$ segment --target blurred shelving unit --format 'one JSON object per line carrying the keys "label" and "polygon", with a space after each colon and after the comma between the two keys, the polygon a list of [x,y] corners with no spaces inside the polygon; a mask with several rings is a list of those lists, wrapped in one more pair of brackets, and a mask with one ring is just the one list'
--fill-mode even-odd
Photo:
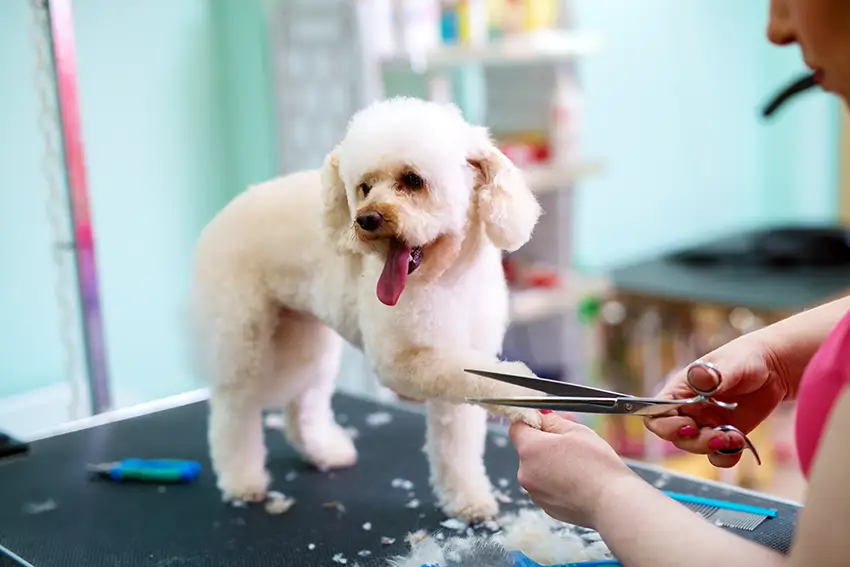
{"label": "blurred shelving unit", "polygon": [[564,168],[546,165],[536,165],[523,168],[527,183],[538,196],[556,192],[566,185],[571,185],[586,178],[601,174],[604,170],[604,165],[600,162],[585,162],[572,167]]}
{"label": "blurred shelving unit", "polygon": [[505,66],[544,64],[556,64],[594,53],[600,48],[601,42],[598,37],[591,35],[583,35],[561,30],[542,30],[520,36],[502,38],[475,45],[447,45],[427,50],[423,54],[415,56],[396,55],[381,57],[379,62],[384,66],[411,66],[417,72],[444,70],[468,65]]}

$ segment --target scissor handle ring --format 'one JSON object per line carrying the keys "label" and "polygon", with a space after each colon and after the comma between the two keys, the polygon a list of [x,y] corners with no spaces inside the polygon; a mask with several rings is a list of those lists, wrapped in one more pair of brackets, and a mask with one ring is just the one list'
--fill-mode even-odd
{"label": "scissor handle ring", "polygon": [[726,449],[715,451],[718,453],[724,455],[735,455],[743,451],[744,448],[749,449],[752,453],[758,464],[761,465],[762,463],[760,456],[755,446],[745,434],[736,427],[728,424],[716,427],[715,430],[727,433],[730,432],[734,432],[738,434],[743,438],[745,445],[736,449]]}
{"label": "scissor handle ring", "polygon": [[[703,397],[708,398],[720,390],[722,381],[722,376],[718,368],[712,363],[702,360],[698,360],[689,365],[686,374],[686,379],[690,388],[697,394]],[[695,386],[692,380],[692,373],[694,369],[699,367],[704,369],[715,378],[716,385],[712,389],[706,390],[701,389]]]}

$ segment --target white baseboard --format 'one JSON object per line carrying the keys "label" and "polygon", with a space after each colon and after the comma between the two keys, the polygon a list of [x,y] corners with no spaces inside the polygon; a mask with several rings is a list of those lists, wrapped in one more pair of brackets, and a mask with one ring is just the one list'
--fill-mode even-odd
{"label": "white baseboard", "polygon": [[72,395],[70,385],[64,381],[53,385],[10,396],[0,397],[0,430],[17,438],[26,440],[39,431],[58,426],[77,417],[72,407]]}

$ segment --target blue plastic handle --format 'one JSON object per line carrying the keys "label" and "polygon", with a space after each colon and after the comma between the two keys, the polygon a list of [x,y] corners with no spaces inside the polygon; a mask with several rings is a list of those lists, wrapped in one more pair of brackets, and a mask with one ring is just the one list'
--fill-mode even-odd
{"label": "blue plastic handle", "polygon": [[145,480],[155,482],[191,482],[199,476],[202,468],[200,463],[188,460],[166,459],[149,459],[129,458],[119,461],[109,472],[109,476],[114,480]]}

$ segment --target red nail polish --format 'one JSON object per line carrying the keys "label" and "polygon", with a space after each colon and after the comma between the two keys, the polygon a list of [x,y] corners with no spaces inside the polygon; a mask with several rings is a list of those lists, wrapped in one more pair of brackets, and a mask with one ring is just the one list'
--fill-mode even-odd
{"label": "red nail polish", "polygon": [[690,438],[698,436],[699,432],[695,426],[687,425],[680,428],[678,432],[679,437],[684,438]]}
{"label": "red nail polish", "polygon": [[544,415],[547,415],[553,413],[553,410],[547,409],[543,409],[539,410],[539,412]]}
{"label": "red nail polish", "polygon": [[722,450],[727,448],[728,444],[728,440],[724,437],[714,437],[709,442],[709,448],[714,451]]}

